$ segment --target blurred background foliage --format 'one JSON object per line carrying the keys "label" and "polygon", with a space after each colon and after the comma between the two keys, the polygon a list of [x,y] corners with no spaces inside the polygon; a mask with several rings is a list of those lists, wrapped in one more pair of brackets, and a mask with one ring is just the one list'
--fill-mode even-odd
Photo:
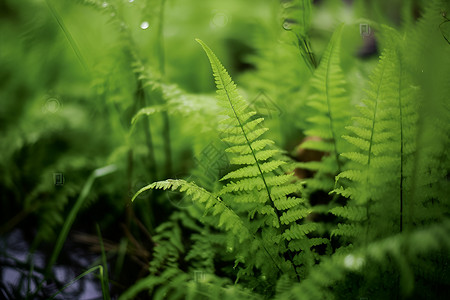
{"label": "blurred background foliage", "polygon": [[[211,100],[215,89],[208,64],[194,39],[200,38],[208,43],[225,65],[243,93],[250,102],[262,96],[275,105],[274,116],[266,119],[266,126],[270,127],[269,138],[291,153],[304,137],[302,132],[310,110],[302,100],[309,91],[301,87],[313,75],[302,59],[294,36],[284,25],[283,6],[287,1],[229,0],[111,0],[107,1],[87,0],[0,0],[0,235],[5,238],[19,227],[32,252],[38,249],[49,254],[63,223],[92,171],[113,163],[118,171],[96,180],[72,227],[77,235],[68,235],[73,247],[89,248],[91,252],[100,253],[95,223],[101,228],[114,275],[112,279],[114,293],[119,294],[147,273],[156,226],[167,220],[180,204],[181,196],[173,194],[169,200],[166,193],[150,192],[140,196],[147,200],[130,204],[131,195],[146,184],[167,178],[179,178],[202,172],[197,163],[210,141],[216,139],[217,109]],[[400,29],[418,18],[426,1],[385,0],[381,1],[324,1],[314,1],[309,36],[315,57],[319,60],[338,22],[346,22],[341,51],[342,67],[354,90],[349,91],[355,104],[361,99],[369,75],[378,61],[380,47],[374,39],[368,41],[361,38],[359,25],[363,19],[372,24],[384,23]],[[64,181],[62,185],[55,184],[55,173],[63,173]],[[144,111],[132,122],[133,118],[143,107],[154,106],[154,111]],[[62,253],[72,251],[66,247]]]}

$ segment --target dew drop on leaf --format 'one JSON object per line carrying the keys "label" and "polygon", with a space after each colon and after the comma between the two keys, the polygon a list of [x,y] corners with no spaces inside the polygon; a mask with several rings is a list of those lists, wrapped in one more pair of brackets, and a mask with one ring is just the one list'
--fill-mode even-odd
{"label": "dew drop on leaf", "polygon": [[353,255],[350,254],[345,257],[344,262],[345,267],[349,268],[350,269],[356,270],[362,267],[363,263],[364,263],[364,259],[360,257],[356,257]]}
{"label": "dew drop on leaf", "polygon": [[292,23],[286,20],[283,24],[283,28],[287,30],[292,30]]}
{"label": "dew drop on leaf", "polygon": [[149,28],[149,23],[146,21],[145,21],[141,23],[140,28],[145,30],[145,29]]}

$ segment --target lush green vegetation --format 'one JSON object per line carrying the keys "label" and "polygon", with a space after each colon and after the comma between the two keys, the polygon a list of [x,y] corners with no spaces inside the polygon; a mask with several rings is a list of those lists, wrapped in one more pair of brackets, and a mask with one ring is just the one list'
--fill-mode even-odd
{"label": "lush green vegetation", "polygon": [[[105,299],[444,299],[450,294],[450,202],[449,198],[450,140],[450,3],[445,0],[421,1],[320,1],[298,0],[249,1],[115,0],[105,1],[7,0],[0,3],[0,102],[1,153],[0,160],[0,299],[76,299],[95,296]],[[86,284],[95,284],[90,296]]]}

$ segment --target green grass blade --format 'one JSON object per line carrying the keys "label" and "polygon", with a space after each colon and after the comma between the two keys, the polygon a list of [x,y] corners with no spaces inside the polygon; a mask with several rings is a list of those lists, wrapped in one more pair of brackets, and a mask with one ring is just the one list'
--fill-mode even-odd
{"label": "green grass blade", "polygon": [[113,172],[117,169],[115,165],[110,165],[105,167],[94,170],[94,171],[88,179],[83,188],[75,204],[71,210],[65,222],[56,242],[56,244],[50,259],[47,265],[45,273],[46,277],[48,277],[52,267],[56,261],[59,255],[65,241],[67,237],[69,231],[76,217],[78,212],[84,203],[89,193],[96,178],[104,176]]}
{"label": "green grass blade", "polygon": [[109,290],[109,283],[108,270],[106,256],[102,237],[99,225],[97,223],[96,225],[97,232],[99,239],[100,246],[101,248],[101,256],[103,268],[104,270],[103,275],[101,279],[103,296],[104,300],[110,299]]}
{"label": "green grass blade", "polygon": [[128,239],[124,238],[120,241],[118,252],[117,255],[117,260],[116,260],[114,273],[115,277],[119,277],[120,273],[122,270],[124,263],[125,257],[127,253],[128,241]]}
{"label": "green grass blade", "polygon": [[[99,270],[100,278],[103,287],[104,283],[103,276],[103,267],[100,265],[99,265],[89,269],[76,277],[68,283],[61,289],[50,297],[49,300],[54,299],[57,295],[61,293],[67,288],[85,276],[97,270],[98,269]],[[109,298],[105,298],[105,293],[104,295],[104,299],[111,299]]]}

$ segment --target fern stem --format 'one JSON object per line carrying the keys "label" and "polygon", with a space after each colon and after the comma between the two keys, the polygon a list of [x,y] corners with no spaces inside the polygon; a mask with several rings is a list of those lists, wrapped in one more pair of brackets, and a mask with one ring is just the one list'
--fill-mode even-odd
{"label": "fern stem", "polygon": [[371,159],[371,152],[373,144],[373,140],[375,125],[375,121],[377,113],[378,101],[379,93],[381,86],[382,81],[385,69],[385,67],[383,64],[383,69],[381,73],[380,79],[377,90],[377,97],[375,102],[374,113],[372,122],[370,139],[369,143],[368,154],[368,160],[367,165],[368,169],[370,167]]}
{"label": "fern stem", "polygon": [[[165,74],[165,51],[163,31],[164,31],[164,22],[165,0],[161,0],[159,15],[158,29],[157,33],[159,69],[161,76],[161,80]],[[162,111],[163,125],[163,134],[165,158],[165,166],[166,178],[172,173],[172,154],[170,134],[170,126],[169,117],[167,111]]]}
{"label": "fern stem", "polygon": [[327,69],[327,73],[325,85],[326,91],[327,100],[328,114],[327,112],[330,122],[330,130],[332,134],[334,150],[335,159],[338,167],[337,174],[341,173],[341,168],[337,146],[337,142],[336,135],[333,129],[333,119],[331,111],[330,95],[329,82],[331,81],[330,76],[331,61],[333,50],[334,52],[335,43],[333,43],[332,47],[330,50],[330,55],[328,59]]}
{"label": "fern stem", "polygon": [[[215,196],[214,198],[227,210],[231,212],[233,214],[240,219],[242,218],[230,207],[225,203],[223,201],[220,197]],[[268,256],[272,261],[273,263],[280,272],[281,275],[283,272],[273,257],[267,249],[264,244],[262,240],[260,243],[262,247]],[[252,233],[248,227],[242,221],[242,226],[246,229],[249,234],[254,240],[258,241],[258,239],[256,235]]]}
{"label": "fern stem", "polygon": [[[144,130],[145,137],[148,150],[149,164],[149,171],[151,176],[153,180],[157,180],[157,176],[156,161],[154,151],[152,135],[151,130],[151,125],[148,118],[144,118],[143,122]],[[140,102],[141,107],[146,107],[146,100],[144,88],[141,80],[138,80],[138,85],[136,93],[137,100]]]}
{"label": "fern stem", "polygon": [[159,12],[159,16],[157,33],[158,51],[159,69],[162,77],[164,76],[165,72],[165,58],[164,41],[163,34],[164,18],[165,0],[161,0],[160,8]]}
{"label": "fern stem", "polygon": [[[317,63],[315,59],[314,53],[311,51],[309,41],[308,41],[304,38],[301,37],[296,34],[298,42],[298,46],[299,46],[302,57],[303,57],[306,64],[311,72],[312,75],[317,67]],[[307,57],[305,55],[306,52]],[[309,60],[307,59],[308,56]]]}
{"label": "fern stem", "polygon": [[[230,97],[227,89],[224,88],[226,95],[235,116],[238,122],[246,141],[246,142],[250,149],[253,157],[255,161],[267,192],[271,207],[273,208],[276,214],[278,224],[280,224],[280,216],[279,212],[275,206],[273,202],[269,188],[267,184],[264,176],[257,159],[255,153],[254,149],[253,149],[245,131],[241,121],[235,110]],[[261,241],[261,243],[263,248],[274,264],[280,272],[281,275],[283,272],[267,249]],[[218,74],[222,83],[225,82],[220,71]],[[281,229],[279,229],[279,233],[281,234]],[[257,237],[252,234],[253,238]]]}
{"label": "fern stem", "polygon": [[[268,256],[279,271],[281,275],[283,273],[282,269],[279,266],[273,257],[267,249],[264,244],[264,241],[262,240],[261,239],[260,243],[262,247]],[[220,203],[228,210],[232,213],[236,215],[239,219],[241,218],[233,209],[224,203],[220,197],[215,197],[218,201]],[[242,227],[243,225],[254,240],[259,241],[256,235],[252,233],[251,232],[249,228],[243,223],[242,222]]]}
{"label": "fern stem", "polygon": [[317,64],[317,60],[316,62],[315,56],[311,49],[311,44],[310,46],[309,40],[304,39],[303,41],[307,51],[309,57],[312,64],[314,68],[315,69],[316,69],[318,65]]}
{"label": "fern stem", "polygon": [[130,199],[128,195],[132,195],[133,191],[133,184],[132,180],[133,168],[133,149],[130,147],[127,154],[127,168],[126,173],[127,171],[128,187],[128,194],[126,198],[126,205],[125,226],[130,229],[131,221],[132,209],[130,205]]}
{"label": "fern stem", "polygon": [[[224,86],[224,90],[227,97],[227,99],[233,111],[233,113],[238,122],[241,129],[246,142],[250,149],[253,157],[255,161],[259,172],[262,179],[270,201],[270,203],[274,210],[277,216],[277,220],[279,224],[280,222],[280,216],[278,211],[274,205],[273,202],[269,188],[267,184],[264,176],[257,159],[255,153],[254,149],[253,149],[245,131],[241,121],[235,110],[235,109],[231,101],[231,99],[227,89],[225,85]],[[225,81],[220,72],[218,72],[218,76],[219,76],[222,83],[223,83],[224,85]]]}
{"label": "fern stem", "polygon": [[[375,125],[377,113],[379,99],[379,95],[385,70],[385,64],[383,64],[383,68],[381,72],[380,79],[377,88],[374,111],[372,122],[370,139],[369,144],[368,153],[368,157],[367,168],[369,172],[371,160],[371,155],[373,143],[373,139],[375,130]],[[365,244],[367,247],[368,239],[368,234],[370,222],[369,207],[370,209],[370,199],[368,199],[366,203],[366,211],[367,223],[366,227]],[[369,179],[370,178],[366,178],[366,185],[370,187]]]}
{"label": "fern stem", "polygon": [[[170,135],[170,126],[169,117],[167,111],[163,111],[165,112],[162,112],[163,122],[163,131],[164,147],[164,151],[166,156],[165,165],[165,169],[166,175],[171,174],[172,172],[172,151]],[[168,177],[170,176],[165,176]]]}
{"label": "fern stem", "polygon": [[402,96],[401,92],[402,88],[402,65],[401,58],[397,56],[398,57],[399,69],[399,110],[400,117],[399,121],[400,129],[400,188],[400,225],[400,232],[404,231],[403,230],[403,207],[404,203],[403,194],[403,188],[404,172],[403,168],[404,162],[404,157],[403,142],[404,138],[403,133],[404,135],[403,128],[403,123],[402,100]]}

